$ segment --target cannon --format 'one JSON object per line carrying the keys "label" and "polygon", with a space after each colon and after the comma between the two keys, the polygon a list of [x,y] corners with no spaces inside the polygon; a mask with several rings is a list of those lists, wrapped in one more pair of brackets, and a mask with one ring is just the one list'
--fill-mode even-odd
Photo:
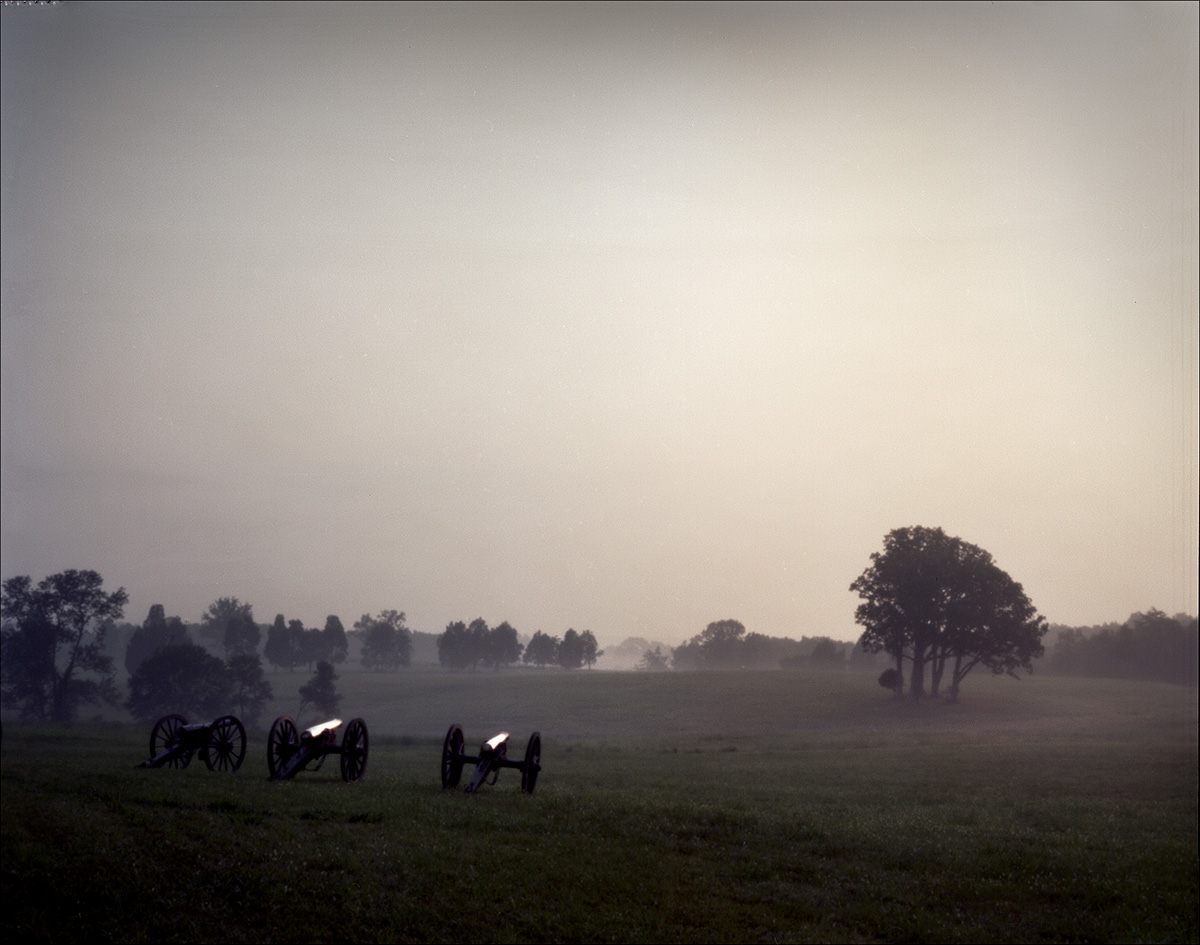
{"label": "cannon", "polygon": [[148,768],[186,768],[197,752],[210,770],[236,772],[244,760],[246,746],[245,728],[239,719],[231,715],[222,716],[209,723],[188,724],[183,715],[171,714],[161,718],[155,723],[150,736],[150,759],[137,767]]}
{"label": "cannon", "polygon": [[290,779],[311,764],[314,771],[319,770],[327,755],[336,754],[340,756],[340,772],[343,781],[354,782],[362,778],[367,763],[369,744],[367,726],[362,718],[352,719],[346,726],[341,745],[337,745],[337,729],[342,726],[342,719],[333,719],[300,732],[291,716],[281,716],[275,720],[269,732],[267,758],[270,780]]}
{"label": "cannon", "polygon": [[508,768],[518,769],[521,773],[521,791],[532,795],[540,770],[541,742],[540,733],[535,731],[528,740],[523,761],[508,760],[507,755],[508,733],[504,732],[497,734],[483,744],[478,755],[467,755],[464,750],[465,740],[461,726],[455,724],[450,726],[444,741],[441,764],[442,788],[458,787],[464,766],[470,762],[476,765],[473,775],[464,789],[466,793],[473,793],[491,776],[491,783],[495,784],[501,769]]}

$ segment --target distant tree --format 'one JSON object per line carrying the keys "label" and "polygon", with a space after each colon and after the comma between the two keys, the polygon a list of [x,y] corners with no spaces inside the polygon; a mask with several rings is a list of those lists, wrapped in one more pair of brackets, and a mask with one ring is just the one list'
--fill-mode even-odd
{"label": "distant tree", "polygon": [[348,641],[345,629],[339,617],[335,615],[328,615],[323,631],[327,655],[326,659],[335,664],[341,663],[346,660],[348,652]]}
{"label": "distant tree", "polygon": [[484,663],[494,669],[504,665],[508,665],[519,661],[524,647],[519,641],[517,631],[506,621],[488,631],[486,639]]}
{"label": "distant tree", "polygon": [[808,657],[809,665],[815,668],[830,669],[844,669],[846,664],[845,655],[845,648],[842,644],[827,637],[819,637]]}
{"label": "distant tree", "polygon": [[232,620],[227,628],[224,640],[224,647],[227,657],[246,654],[256,654],[261,638],[261,629],[254,621],[252,615]]}
{"label": "distant tree", "polygon": [[1153,680],[1193,686],[1197,685],[1198,645],[1197,618],[1182,613],[1172,617],[1153,607],[1149,612],[1132,614],[1124,624],[1111,623],[1092,627],[1051,627],[1056,639],[1048,664],[1052,672],[1068,675]]}
{"label": "distant tree", "polygon": [[202,647],[190,644],[165,646],[146,659],[130,679],[130,695],[124,706],[141,722],[151,722],[166,714],[178,713],[193,721],[209,721],[228,712],[232,702],[232,683],[225,663]]}
{"label": "distant tree", "polygon": [[664,653],[661,646],[646,650],[637,667],[640,671],[659,672],[670,670],[670,655]]}
{"label": "distant tree", "polygon": [[910,695],[914,700],[924,696],[926,668],[932,671],[932,694],[936,695],[945,669],[951,670],[951,699],[957,698],[962,680],[977,665],[1016,677],[1018,669],[1032,670],[1032,660],[1040,656],[1046,625],[1019,585],[995,565],[990,555],[978,547],[946,535],[942,530],[917,527],[896,529],[885,537],[884,552],[871,554],[872,565],[849,586],[865,601],[856,609],[856,621],[865,628],[859,643],[870,652],[886,651],[895,659],[897,672],[902,672],[905,659],[911,664]]}
{"label": "distant tree", "polygon": [[376,671],[393,671],[402,666],[408,666],[411,659],[411,633],[405,625],[405,613],[394,610],[383,610],[375,619],[366,614],[354,625],[354,630],[362,635],[361,660],[366,668]]}
{"label": "distant tree", "polygon": [[436,640],[439,663],[450,670],[475,670],[480,664],[494,669],[520,660],[523,648],[516,631],[507,621],[491,629],[483,618],[479,616],[468,625],[460,621],[451,622]]}
{"label": "distant tree", "polygon": [[743,666],[745,626],[732,618],[710,623],[703,632],[675,649],[673,659],[676,669],[716,669],[735,668]]}
{"label": "distant tree", "polygon": [[438,656],[440,665],[450,670],[462,670],[467,668],[472,664],[471,643],[467,625],[461,621],[455,621],[448,624],[443,632],[437,639]]}
{"label": "distant tree", "polygon": [[580,636],[580,642],[582,649],[582,662],[589,669],[594,665],[599,656],[603,655],[603,651],[598,648],[598,642],[590,630],[585,630]]}
{"label": "distant tree", "polygon": [[879,658],[878,654],[867,651],[857,641],[851,649],[848,661],[849,669],[857,671],[873,671],[877,669]]}
{"label": "distant tree", "polygon": [[524,662],[542,666],[558,664],[558,653],[560,642],[557,638],[546,634],[538,630],[526,646],[524,654]]}
{"label": "distant tree", "polygon": [[322,720],[326,720],[337,715],[342,698],[336,689],[335,683],[338,678],[332,665],[326,661],[321,661],[317,663],[315,676],[298,690],[302,700],[300,714],[308,704],[322,715]]}
{"label": "distant tree", "polygon": [[238,714],[247,726],[255,725],[266,703],[273,698],[273,691],[270,683],[265,680],[261,659],[255,654],[241,654],[231,658],[228,665],[228,673],[231,685],[231,701],[237,708]]}
{"label": "distant tree", "polygon": [[298,662],[295,637],[288,625],[283,614],[277,614],[273,624],[268,628],[266,642],[263,649],[263,654],[272,665],[278,668],[292,670]]}
{"label": "distant tree", "polygon": [[68,570],[43,579],[35,588],[27,575],[4,580],[0,604],[2,623],[0,630],[0,697],[5,705],[17,708],[23,717],[68,721],[74,718],[81,703],[116,702],[112,658],[104,653],[106,622],[121,618],[128,597],[123,587],[108,595],[102,590],[103,578],[95,571]]}
{"label": "distant tree", "polygon": [[190,634],[179,616],[166,617],[163,604],[152,605],[145,621],[131,636],[125,652],[125,667],[128,674],[132,675],[146,658],[164,646],[191,643]]}
{"label": "distant tree", "polygon": [[223,645],[227,658],[234,655],[257,652],[262,632],[254,621],[251,603],[242,604],[237,598],[220,598],[211,604],[201,618],[201,635]]}
{"label": "distant tree", "polygon": [[481,616],[471,622],[467,628],[467,650],[469,657],[469,668],[473,670],[486,659],[490,629],[487,623]]}
{"label": "distant tree", "polygon": [[718,668],[775,669],[786,664],[803,663],[811,650],[813,644],[807,636],[800,641],[785,637],[773,637],[755,632],[748,632],[729,648],[724,657],[725,662],[718,662],[708,668]]}
{"label": "distant tree", "polygon": [[323,660],[331,662],[332,653],[324,632],[315,628],[307,629],[300,620],[291,620],[289,624],[289,631],[294,641],[297,663],[307,665],[310,671],[316,662]]}
{"label": "distant tree", "polygon": [[568,629],[563,638],[558,648],[558,658],[560,666],[566,669],[579,669],[584,663],[584,643],[582,637],[573,629]]}

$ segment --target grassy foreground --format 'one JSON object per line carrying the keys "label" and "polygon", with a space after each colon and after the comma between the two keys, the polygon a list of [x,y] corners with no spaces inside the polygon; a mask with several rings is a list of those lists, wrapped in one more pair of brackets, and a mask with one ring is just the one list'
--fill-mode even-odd
{"label": "grassy foreground", "polygon": [[[896,705],[867,678],[819,673],[404,675],[392,679],[343,671],[344,716],[363,715],[372,731],[366,779],[350,786],[337,780],[336,760],[291,782],[267,783],[264,734],[252,731],[246,764],[236,775],[212,774],[196,761],[187,771],[134,769],[146,756],[147,726],[100,722],[62,728],[5,722],[2,746],[3,931],[33,941],[943,941],[948,942],[1197,941],[1197,692],[1165,685],[1058,679],[970,679],[961,704]],[[542,731],[544,771],[535,796],[520,795],[515,771],[473,796],[439,789],[441,735],[452,720],[463,723],[470,749],[503,726],[517,755],[534,727]]]}

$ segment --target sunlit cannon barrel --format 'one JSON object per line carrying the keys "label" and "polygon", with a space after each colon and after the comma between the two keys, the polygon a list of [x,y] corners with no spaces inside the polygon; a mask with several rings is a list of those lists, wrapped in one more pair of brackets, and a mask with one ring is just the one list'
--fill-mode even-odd
{"label": "sunlit cannon barrel", "polygon": [[342,780],[349,782],[360,780],[365,772],[369,749],[369,737],[365,721],[360,718],[352,719],[346,726],[341,745],[337,744],[337,731],[343,724],[341,719],[334,719],[312,726],[301,733],[290,716],[280,716],[273,724],[269,733],[267,759],[270,780],[289,779],[304,769],[319,770],[327,755],[340,755],[340,772]]}
{"label": "sunlit cannon barrel", "polygon": [[448,729],[443,745],[441,764],[441,779],[443,788],[455,788],[460,783],[462,771],[466,764],[475,764],[476,768],[464,791],[472,794],[491,777],[491,784],[495,784],[502,769],[511,768],[521,771],[521,790],[525,793],[533,793],[541,767],[541,740],[539,732],[534,732],[528,740],[524,757],[521,761],[510,760],[507,756],[508,732],[498,733],[482,745],[478,755],[465,754],[465,739],[460,725],[454,724]]}

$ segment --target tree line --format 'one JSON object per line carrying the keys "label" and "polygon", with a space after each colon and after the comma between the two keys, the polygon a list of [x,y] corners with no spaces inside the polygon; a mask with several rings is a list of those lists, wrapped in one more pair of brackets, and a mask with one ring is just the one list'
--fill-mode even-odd
{"label": "tree line", "polygon": [[[1050,629],[1018,584],[982,549],[934,528],[894,529],[850,588],[862,599],[854,617],[864,630],[855,648],[826,638],[775,638],[748,632],[737,619],[717,620],[673,651],[647,646],[638,668],[650,670],[822,666],[869,666],[875,654],[885,654],[893,664],[879,682],[903,695],[907,668],[909,696],[957,696],[965,677],[976,668],[1017,676],[1046,655],[1042,640]],[[108,640],[129,599],[123,588],[107,594],[97,572],[68,570],[34,584],[28,575],[5,579],[0,607],[0,700],[26,717],[70,721],[84,704],[119,703]],[[192,626],[155,603],[140,628],[132,628],[124,654],[131,690],[125,705],[137,717],[185,708],[202,717],[218,704],[234,704],[251,720],[271,696],[258,651],[263,635],[249,604],[221,597]],[[1055,627],[1054,649],[1044,664],[1055,673],[1167,680],[1196,686],[1197,620],[1154,610],[1132,615],[1125,624],[1090,628]],[[454,620],[436,640],[439,663],[448,670],[496,669],[517,663],[573,669],[593,666],[602,653],[592,632],[570,629],[560,638],[537,630],[525,645],[507,620],[494,627],[478,617],[469,623]],[[320,630],[279,614],[268,628],[262,654],[275,667],[290,671],[305,665],[317,674],[300,693],[305,705],[337,706],[334,665],[348,659],[350,639],[338,616],[330,615]],[[413,635],[399,610],[385,610],[374,616],[365,613],[353,626],[363,667],[376,672],[392,672],[411,663]],[[224,649],[224,661],[192,640],[193,630],[201,640]]]}
{"label": "tree line", "polygon": [[[875,659],[860,648],[822,636],[796,638],[776,637],[748,631],[740,621],[731,618],[709,623],[703,631],[674,649],[669,655],[669,665],[678,670],[757,669],[788,669],[817,668],[821,669],[872,668]],[[650,649],[644,654],[640,668],[652,670],[667,668],[667,654],[658,649]]]}
{"label": "tree line", "polygon": [[1180,613],[1171,617],[1154,607],[1147,612],[1134,613],[1122,624],[1113,623],[1090,627],[1050,626],[1054,643],[1046,661],[1048,671],[1056,674],[1167,682],[1192,686],[1197,686],[1198,646],[1199,633],[1196,617]]}
{"label": "tree line", "polygon": [[557,665],[567,669],[590,668],[603,653],[590,629],[581,633],[569,628],[561,639],[537,630],[527,645],[521,643],[517,631],[506,621],[491,628],[483,618],[476,618],[469,625],[461,621],[451,622],[436,640],[440,665],[452,670],[473,670],[479,667],[494,669],[521,661],[540,666]]}
{"label": "tree line", "polygon": [[[0,634],[0,701],[26,718],[70,722],[84,705],[121,704],[136,718],[148,722],[170,711],[201,718],[219,715],[231,706],[251,725],[274,694],[257,651],[263,635],[250,606],[234,598],[220,598],[209,606],[198,624],[188,625],[178,616],[167,616],[162,604],[153,604],[141,626],[130,629],[123,662],[129,677],[129,695],[123,702],[116,687],[114,660],[107,647],[129,599],[124,588],[107,593],[98,572],[71,570],[47,577],[35,586],[27,575],[3,581]],[[334,714],[338,705],[333,664],[347,659],[348,638],[339,618],[331,614],[322,630],[306,629],[301,622],[278,615],[268,630],[263,654],[275,667],[290,670],[306,664],[316,675],[298,690],[302,705]],[[354,626],[363,636],[363,663],[391,668],[407,664],[409,632],[399,611],[385,611],[375,618],[366,615]],[[225,660],[193,641],[193,630],[199,639],[224,648]]]}

